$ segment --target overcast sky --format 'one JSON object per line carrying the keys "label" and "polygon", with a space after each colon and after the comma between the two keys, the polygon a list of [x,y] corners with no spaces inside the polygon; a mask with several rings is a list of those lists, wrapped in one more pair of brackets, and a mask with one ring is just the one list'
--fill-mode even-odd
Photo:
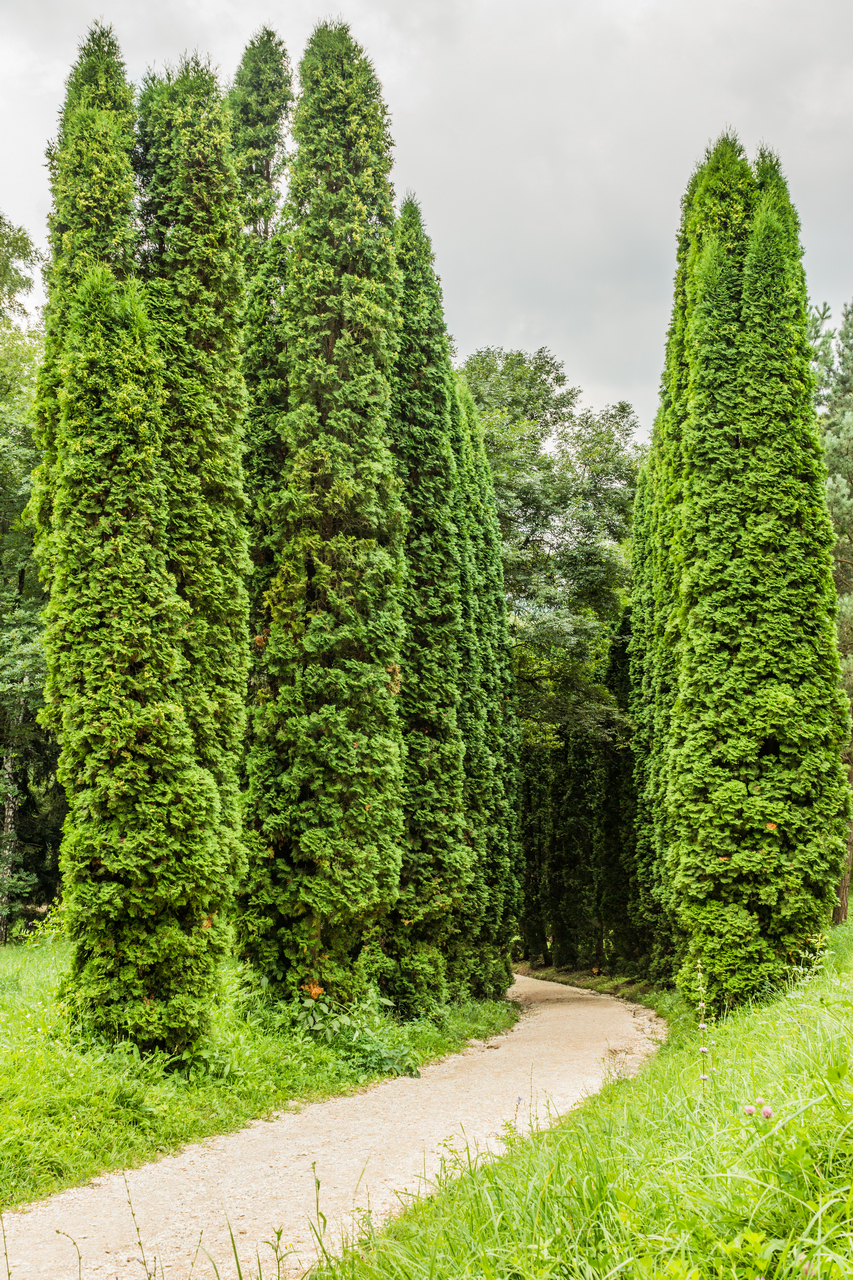
{"label": "overcast sky", "polygon": [[647,430],[654,414],[669,310],[680,196],[708,141],[731,124],[751,153],[762,140],[779,152],[801,217],[811,295],[831,303],[834,315],[853,294],[853,5],[847,0],[539,0],[337,0],[333,6],[301,0],[0,0],[0,209],[43,243],[49,194],[42,152],[54,129],[66,75],[87,26],[97,16],[113,24],[134,80],[149,66],[174,61],[187,48],[209,53],[226,80],[233,74],[247,39],[263,23],[278,30],[296,63],[314,22],[330,15],[344,17],[377,66],[391,112],[396,146],[395,185],[399,195],[411,188],[420,198],[442,276],[448,322],[462,355],[484,344],[553,349],[593,406],[628,398]]}

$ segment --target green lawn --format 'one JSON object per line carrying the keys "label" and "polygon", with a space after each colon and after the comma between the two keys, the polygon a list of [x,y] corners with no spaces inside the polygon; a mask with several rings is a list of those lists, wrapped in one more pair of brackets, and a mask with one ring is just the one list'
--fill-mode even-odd
{"label": "green lawn", "polygon": [[32,1200],[114,1168],[134,1166],[193,1140],[234,1129],[283,1108],[290,1101],[312,1100],[352,1090],[372,1079],[460,1049],[469,1037],[486,1037],[511,1026],[518,1010],[508,1002],[475,1002],[446,1009],[439,1018],[403,1024],[379,1010],[367,1020],[367,1032],[352,1046],[346,1032],[331,1044],[294,1023],[292,1008],[273,1005],[251,986],[245,970],[235,964],[227,972],[209,1044],[179,1071],[168,1069],[162,1059],[141,1060],[133,1050],[81,1042],[56,1003],[55,991],[67,965],[68,947],[56,939],[33,946],[0,947],[0,1210]]}
{"label": "green lawn", "polygon": [[615,1080],[550,1130],[512,1139],[509,1155],[477,1168],[449,1167],[435,1197],[415,1204],[383,1232],[358,1241],[343,1260],[328,1262],[314,1280],[417,1280],[476,1277],[480,1280],[734,1280],[836,1280],[853,1276],[853,1012],[853,927],[834,930],[824,968],[759,1006],[742,1009],[705,1033],[706,1056],[696,1017],[674,995],[659,997],[656,1006],[670,1017],[670,1040],[634,1080]]}

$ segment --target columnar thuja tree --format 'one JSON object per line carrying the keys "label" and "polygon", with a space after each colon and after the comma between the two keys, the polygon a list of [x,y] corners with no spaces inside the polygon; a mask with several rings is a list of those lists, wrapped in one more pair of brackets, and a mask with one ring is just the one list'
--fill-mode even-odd
{"label": "columnar thuja tree", "polygon": [[[459,480],[451,438],[451,400],[455,389],[444,322],[440,286],[434,272],[432,251],[416,201],[406,198],[397,223],[397,260],[402,276],[400,345],[393,381],[391,435],[408,514],[405,551],[406,565],[403,605],[407,626],[401,654],[402,681],[400,709],[406,748],[405,785],[405,826],[399,898],[384,933],[383,951],[395,961],[384,970],[388,989],[402,1007],[414,1011],[433,1001],[448,999],[446,945],[454,930],[466,931],[459,909],[472,874],[472,849],[463,839],[464,749],[458,721],[462,612],[460,594],[460,551],[457,515]],[[466,977],[453,974],[464,990]]]}
{"label": "columnar thuja tree", "polygon": [[41,427],[47,458],[35,502],[40,554],[51,592],[46,616],[47,720],[62,744],[58,772],[69,802],[61,855],[68,926],[75,948],[68,994],[86,1021],[104,1035],[133,1038],[142,1047],[179,1048],[204,1029],[213,974],[208,930],[218,891],[214,824],[217,798],[210,777],[195,762],[194,743],[178,696],[184,672],[179,638],[186,619],[166,563],[168,507],[161,455],[162,364],[140,287],[130,278],[132,101],[117,48],[109,30],[95,27],[71,76],[58,144],[52,154],[54,256],[49,284],[50,348],[41,388]]}
{"label": "columnar thuja tree", "polygon": [[517,825],[518,762],[518,728],[513,698],[514,684],[507,626],[503,572],[494,491],[481,428],[471,394],[463,379],[457,380],[453,435],[460,480],[459,515],[463,629],[460,649],[463,674],[459,719],[465,745],[465,794],[466,828],[473,852],[472,877],[460,917],[456,940],[450,947],[450,970],[467,976],[469,988],[475,995],[492,996],[505,991],[511,980],[509,953],[519,920],[522,867]]}
{"label": "columnar thuja tree", "polygon": [[74,290],[91,266],[106,262],[123,278],[132,267],[135,238],[132,221],[133,174],[129,156],[133,145],[134,101],[117,43],[111,29],[96,22],[90,30],[69,77],[56,141],[49,146],[47,155],[53,199],[49,217],[50,253],[46,274],[45,351],[39,377],[36,402],[37,442],[44,459],[34,475],[30,513],[43,574],[49,579],[52,486],[56,434],[59,416],[60,358]]}
{"label": "columnar thuja tree", "polygon": [[678,934],[681,986],[693,991],[700,961],[716,1003],[737,1001],[773,981],[829,918],[844,853],[849,791],[840,753],[849,736],[848,711],[838,678],[825,473],[812,405],[805,292],[796,219],[776,158],[762,151],[752,167],[734,137],[724,136],[696,172],[685,199],[674,316],[644,500],[653,619],[645,633],[651,669],[642,696],[655,698],[654,747],[645,763],[645,803],[653,812],[663,902]]}
{"label": "columnar thuja tree", "polygon": [[[281,306],[288,237],[281,220],[281,183],[286,163],[286,133],[293,103],[292,79],[288,54],[279,36],[264,27],[249,41],[228,97],[233,151],[240,192],[247,297],[242,329],[243,367],[248,399],[245,427],[244,469],[248,512],[249,554],[254,568],[249,578],[250,626],[254,635],[262,631],[266,592],[275,569],[277,525],[269,510],[277,498],[283,466],[283,442],[279,425],[287,403],[286,376],[281,322]],[[250,664],[250,687],[254,687],[253,661],[263,662],[263,653],[253,646]]]}
{"label": "columnar thuja tree", "polygon": [[286,354],[288,412],[281,418],[282,468],[276,503],[270,503],[268,545],[275,550],[275,565],[254,645],[264,658],[255,671],[248,812],[257,840],[243,920],[245,946],[276,985],[312,982],[343,992],[354,989],[378,962],[379,922],[396,900],[401,858],[403,750],[399,715],[403,512],[388,439],[392,371],[398,336],[399,278],[394,256],[390,142],[386,112],[374,70],[343,23],[318,25],[299,68],[302,94],[294,120],[295,154],[285,215],[291,226],[281,320]]}
{"label": "columnar thuja tree", "polygon": [[245,721],[245,687],[248,651],[246,574],[247,564],[241,456],[245,394],[239,364],[239,321],[243,303],[239,197],[231,156],[227,117],[214,72],[195,56],[162,77],[149,76],[142,93],[137,161],[142,192],[143,266],[159,341],[164,351],[163,456],[168,508],[168,563],[184,608],[182,706],[193,736],[197,763],[213,777],[218,804],[210,824],[215,863],[210,868],[217,891],[205,914],[208,944],[213,954],[227,943],[226,914],[238,877],[244,868],[237,775]]}
{"label": "columnar thuja tree", "polygon": [[263,27],[250,41],[245,50],[227,98],[231,121],[231,140],[240,194],[241,217],[247,241],[245,248],[249,275],[255,265],[255,258],[262,247],[274,234],[281,199],[279,185],[286,165],[285,132],[293,100],[292,79],[289,57],[283,42],[271,29]]}

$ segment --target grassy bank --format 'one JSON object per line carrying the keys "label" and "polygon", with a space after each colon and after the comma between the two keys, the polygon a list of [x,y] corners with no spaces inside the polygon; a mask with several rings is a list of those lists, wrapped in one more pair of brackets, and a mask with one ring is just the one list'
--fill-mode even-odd
{"label": "grassy bank", "polygon": [[143,1060],[129,1048],[116,1049],[79,1040],[56,1004],[55,991],[67,965],[67,949],[61,941],[46,941],[36,947],[0,947],[0,1210],[81,1182],[108,1169],[134,1166],[195,1139],[236,1129],[252,1119],[267,1116],[293,1103],[348,1092],[382,1075],[414,1071],[420,1064],[461,1048],[469,1037],[487,1037],[513,1024],[518,1010],[506,1002],[477,1002],[448,1008],[434,1019],[401,1024],[380,1007],[361,1012],[362,1033],[353,1045],[350,1030],[330,1022],[312,1031],[298,1023],[291,1007],[275,1006],[249,984],[245,971],[235,964],[227,973],[209,1044],[177,1065],[158,1058]]}
{"label": "grassy bank", "polygon": [[663,1010],[673,1009],[672,992],[639,978],[614,974],[606,974],[587,969],[579,970],[549,966],[533,966],[526,962],[516,962],[513,967],[517,973],[534,978],[594,991],[601,994],[607,994],[646,1004],[655,1009],[660,1005]]}
{"label": "grassy bank", "polygon": [[508,1156],[483,1166],[449,1167],[434,1197],[413,1206],[381,1234],[365,1237],[341,1260],[329,1262],[315,1280],[410,1280],[479,1277],[489,1280],[608,1280],[612,1278],[684,1280],[836,1280],[853,1275],[853,1068],[849,1065],[853,1043],[853,928],[846,926],[834,931],[824,966],[761,1007],[742,1009],[702,1034],[694,1016],[671,996],[669,1040],[635,1080],[615,1080],[549,1131],[511,1139]]}

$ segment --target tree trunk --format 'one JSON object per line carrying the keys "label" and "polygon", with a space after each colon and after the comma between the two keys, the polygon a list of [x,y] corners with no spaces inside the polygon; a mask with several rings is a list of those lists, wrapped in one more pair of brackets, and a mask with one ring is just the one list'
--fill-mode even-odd
{"label": "tree trunk", "polygon": [[[847,919],[850,881],[853,862],[853,823],[848,831],[848,850],[845,868],[838,889],[838,902],[833,911],[832,921],[834,925],[845,923]],[[853,762],[850,762],[848,770],[848,777],[853,788]]]}

